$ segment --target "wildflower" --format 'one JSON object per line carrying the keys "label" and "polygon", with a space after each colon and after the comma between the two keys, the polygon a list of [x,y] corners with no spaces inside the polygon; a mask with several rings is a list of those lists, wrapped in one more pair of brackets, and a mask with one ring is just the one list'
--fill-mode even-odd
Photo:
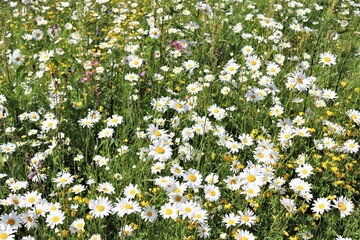
{"label": "wildflower", "polygon": [[35,191],[25,193],[24,197],[22,198],[22,202],[24,207],[30,207],[38,203],[41,199],[41,193],[38,193],[35,189]]}
{"label": "wildflower", "polygon": [[326,64],[326,66],[335,65],[336,63],[336,58],[333,54],[329,52],[325,52],[325,53],[320,54],[320,58],[319,63],[322,63],[324,67]]}
{"label": "wildflower", "polygon": [[141,213],[141,218],[145,220],[146,221],[154,222],[156,219],[158,215],[156,210],[154,206],[147,206]]}
{"label": "wildflower", "polygon": [[205,195],[205,199],[211,202],[218,201],[221,195],[221,193],[219,187],[212,185],[205,185],[204,188]]}
{"label": "wildflower", "polygon": [[208,216],[208,214],[206,210],[199,208],[195,208],[191,218],[192,221],[202,224],[203,222],[204,224]]}
{"label": "wildflower", "polygon": [[240,217],[234,214],[235,213],[229,213],[231,214],[227,214],[223,217],[222,222],[225,223],[227,229],[228,228],[231,226],[236,226],[240,221]]}
{"label": "wildflower", "polygon": [[152,145],[149,146],[149,151],[148,155],[153,157],[154,161],[155,160],[165,161],[172,157],[172,150],[169,145],[165,145],[164,141],[159,141],[155,140]]}
{"label": "wildflower", "polygon": [[14,228],[7,224],[0,223],[0,239],[7,240],[14,240],[15,238],[14,232],[15,234],[16,232],[16,228]]}
{"label": "wildflower", "polygon": [[73,176],[69,173],[65,172],[61,172],[57,174],[57,178],[55,178],[54,177],[53,182],[57,183],[57,187],[64,187],[68,184],[72,183],[74,178],[74,176]]}
{"label": "wildflower", "polygon": [[200,187],[200,186],[202,182],[202,176],[199,171],[198,171],[194,169],[190,168],[189,170],[185,172],[183,176],[185,181],[188,186],[192,188],[196,188]]}
{"label": "wildflower", "polygon": [[74,220],[70,226],[70,230],[72,233],[84,231],[85,222],[83,218],[78,219]]}
{"label": "wildflower", "polygon": [[116,203],[114,205],[113,211],[115,214],[116,212],[118,216],[121,217],[125,215],[141,211],[141,208],[139,204],[135,201],[129,199],[123,198],[122,199],[118,199]]}
{"label": "wildflower", "polygon": [[45,119],[47,120],[43,121],[41,127],[42,131],[47,132],[51,129],[54,130],[56,129],[59,122],[58,120],[54,119]]}
{"label": "wildflower", "polygon": [[40,29],[36,29],[32,31],[32,35],[33,39],[38,41],[42,39],[43,37],[43,33]]}
{"label": "wildflower", "polygon": [[240,223],[246,225],[250,227],[255,224],[256,218],[256,216],[253,211],[249,210],[247,210],[243,212],[242,211],[238,211],[239,216],[240,220]]}
{"label": "wildflower", "polygon": [[54,227],[60,224],[63,224],[63,222],[65,218],[64,212],[60,211],[61,210],[57,210],[55,211],[51,211],[47,217],[46,220],[47,226],[48,226],[52,229],[56,228]]}
{"label": "wildflower", "polygon": [[331,207],[331,205],[330,201],[326,198],[318,198],[313,204],[311,210],[315,213],[319,214],[323,214],[325,211],[329,211]]}
{"label": "wildflower", "polygon": [[1,144],[0,147],[0,151],[3,153],[10,154],[14,152],[15,152],[16,146],[14,143],[8,143],[4,144]]}
{"label": "wildflower", "polygon": [[313,167],[309,164],[304,163],[304,164],[300,166],[295,170],[298,174],[300,178],[304,179],[308,177],[312,174],[313,174]]}
{"label": "wildflower", "polygon": [[344,152],[353,153],[357,153],[359,150],[359,144],[352,139],[350,139],[345,142],[344,143],[342,149]]}
{"label": "wildflower", "polygon": [[106,128],[102,130],[98,133],[98,137],[101,139],[102,138],[112,138],[114,131],[114,129],[110,128]]}
{"label": "wildflower", "polygon": [[6,213],[0,216],[1,223],[0,224],[8,225],[13,228],[16,229],[20,228],[23,221],[17,213],[13,210],[9,213],[11,214],[6,214]]}
{"label": "wildflower", "polygon": [[193,71],[194,69],[199,67],[199,64],[193,60],[189,60],[184,62],[182,63],[184,64],[182,64],[185,69],[189,71]]}
{"label": "wildflower", "polygon": [[124,190],[124,194],[127,199],[134,199],[136,195],[140,193],[139,188],[138,190],[138,185],[135,185],[131,184],[127,186]]}
{"label": "wildflower", "polygon": [[332,201],[334,202],[334,207],[338,209],[340,212],[340,217],[343,218],[351,214],[354,210],[354,205],[350,200],[343,196],[341,196]]}
{"label": "wildflower", "polygon": [[103,182],[105,183],[100,183],[97,188],[98,191],[101,192],[108,194],[113,194],[115,189],[112,184],[108,182]]}
{"label": "wildflower", "polygon": [[99,218],[103,218],[111,214],[112,212],[112,205],[111,201],[109,201],[107,197],[103,198],[104,197],[98,197],[97,199],[89,201],[90,214],[96,218],[101,217]]}
{"label": "wildflower", "polygon": [[160,29],[156,28],[150,28],[149,33],[150,38],[156,39],[160,38],[161,33]]}
{"label": "wildflower", "polygon": [[161,216],[165,219],[172,218],[172,219],[176,219],[177,215],[178,217],[178,212],[174,205],[173,205],[169,203],[166,204],[162,206],[161,207],[160,212]]}
{"label": "wildflower", "polygon": [[289,212],[293,214],[296,212],[297,208],[293,199],[283,198],[280,201],[280,202],[287,210]]}
{"label": "wildflower", "polygon": [[235,239],[238,240],[255,240],[255,236],[253,234],[246,230],[240,230],[240,229],[236,231],[235,235]]}

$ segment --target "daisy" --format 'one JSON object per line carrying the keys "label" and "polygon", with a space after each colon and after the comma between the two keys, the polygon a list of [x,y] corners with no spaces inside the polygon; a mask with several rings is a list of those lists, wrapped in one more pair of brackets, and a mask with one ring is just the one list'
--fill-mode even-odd
{"label": "daisy", "polygon": [[38,40],[37,41],[42,39],[43,37],[43,33],[40,29],[36,29],[32,31],[32,36],[34,40]]}
{"label": "daisy", "polygon": [[72,233],[85,231],[84,226],[85,226],[85,222],[83,218],[78,219],[74,220],[70,226],[70,230]]}
{"label": "daisy", "polygon": [[331,208],[331,201],[326,198],[317,198],[319,199],[315,200],[312,206],[311,210],[315,213],[319,214],[323,214],[325,211],[329,211]]}
{"label": "daisy", "polygon": [[240,229],[236,231],[235,235],[235,239],[238,240],[255,240],[255,236],[253,234],[246,230],[240,230]]}
{"label": "daisy", "polygon": [[72,183],[74,178],[74,176],[73,176],[69,173],[65,172],[61,172],[57,174],[57,178],[55,178],[54,177],[53,182],[57,183],[57,187],[64,187],[68,184]]}
{"label": "daisy", "polygon": [[231,226],[236,226],[240,221],[240,217],[234,214],[235,213],[229,213],[231,214],[227,214],[223,217],[222,222],[225,223],[227,229],[228,228]]}
{"label": "daisy", "polygon": [[211,202],[218,201],[221,195],[221,193],[219,187],[212,185],[205,185],[204,187],[205,199]]}
{"label": "daisy", "polygon": [[59,122],[58,120],[54,119],[45,119],[47,120],[43,121],[41,127],[42,131],[47,132],[51,129],[54,130],[56,129]]}
{"label": "daisy", "polygon": [[280,69],[278,65],[274,63],[269,63],[266,68],[267,72],[268,75],[272,76],[276,76],[280,71]]}
{"label": "daisy", "polygon": [[210,184],[215,184],[219,182],[219,176],[213,173],[210,173],[210,174],[206,176],[205,181]]}
{"label": "daisy", "polygon": [[143,62],[143,60],[137,57],[133,56],[132,55],[130,62],[129,60],[129,64],[130,68],[140,68]]}
{"label": "daisy", "polygon": [[350,119],[356,123],[358,126],[360,123],[360,112],[356,110],[352,109],[351,109],[346,112],[346,113]]}
{"label": "daisy", "polygon": [[201,238],[206,238],[210,237],[211,233],[210,234],[211,228],[205,223],[201,224],[200,224],[197,229],[198,236]]}
{"label": "daisy", "polygon": [[102,130],[98,133],[98,136],[100,139],[105,138],[112,138],[114,131],[114,129],[110,128],[106,128]]}
{"label": "daisy", "polygon": [[21,65],[24,61],[24,57],[21,53],[19,49],[17,49],[10,55],[9,59],[10,63],[12,63],[16,65]]}
{"label": "daisy", "polygon": [[141,208],[139,204],[135,201],[129,199],[123,198],[122,199],[118,199],[116,203],[114,204],[113,213],[118,213],[116,214],[120,217],[122,217],[125,215],[131,214],[133,213],[140,212],[141,210]]}
{"label": "daisy", "polygon": [[289,184],[290,188],[295,192],[301,195],[307,193],[309,193],[311,188],[311,185],[308,183],[299,178],[295,178],[291,180]]}
{"label": "daisy", "polygon": [[6,224],[0,223],[0,239],[7,240],[14,240],[15,238],[14,232],[15,234],[17,230],[14,228]]}
{"label": "daisy", "polygon": [[177,218],[178,214],[178,212],[174,205],[173,205],[169,203],[164,204],[166,205],[161,206],[160,212],[161,216],[165,219],[172,218],[174,221]]}
{"label": "daisy", "polygon": [[247,56],[252,54],[254,49],[253,48],[252,46],[244,46],[241,51],[243,51],[241,52],[245,55],[247,55]]}
{"label": "daisy", "polygon": [[34,228],[38,226],[38,216],[35,211],[33,211],[31,210],[21,214],[20,217],[22,218],[24,225],[27,229],[28,230],[32,228]]}
{"label": "daisy", "polygon": [[51,228],[52,229],[56,228],[54,227],[60,224],[63,224],[63,222],[65,218],[65,216],[63,212],[59,210],[55,211],[50,212],[46,219],[47,226]]}
{"label": "daisy", "polygon": [[192,221],[202,224],[203,223],[205,223],[208,216],[208,214],[206,210],[199,208],[195,208],[191,218]]}
{"label": "daisy", "polygon": [[353,153],[357,153],[359,150],[359,144],[352,139],[350,139],[345,142],[344,141],[343,147],[344,148],[342,148],[344,152]]}
{"label": "daisy", "polygon": [[79,194],[84,191],[85,191],[85,187],[81,184],[77,184],[72,187],[72,192],[75,194]]}
{"label": "daisy", "polygon": [[340,213],[340,217],[343,218],[351,214],[354,210],[354,205],[350,200],[343,196],[342,196],[340,197],[339,197],[334,200],[333,200],[335,209],[336,208],[339,209]]}
{"label": "daisy", "polygon": [[326,66],[335,65],[336,63],[336,58],[333,54],[329,52],[325,52],[325,53],[320,54],[320,58],[319,63],[322,63],[324,67],[326,64]]}
{"label": "daisy", "polygon": [[0,147],[0,151],[3,153],[9,154],[15,152],[16,146],[14,143],[7,143],[5,144],[1,144]]}
{"label": "daisy", "polygon": [[242,190],[241,194],[245,194],[246,195],[246,199],[250,199],[258,196],[260,192],[260,187],[256,185],[252,184],[249,184],[243,187],[243,192]]}
{"label": "daisy", "polygon": [[246,58],[246,65],[250,70],[255,71],[259,69],[261,65],[261,60],[255,55],[253,55]]}
{"label": "daisy", "polygon": [[238,212],[240,220],[240,223],[243,224],[244,224],[250,227],[254,224],[255,224],[256,218],[256,216],[253,211],[249,210],[244,211],[246,212],[238,211]]}
{"label": "daisy", "polygon": [[184,203],[180,204],[179,208],[178,206],[179,212],[179,214],[182,215],[183,219],[187,218],[185,217],[191,218],[193,215],[195,211],[197,211],[198,208],[196,204],[192,199],[191,201],[187,201]]}
{"label": "daisy", "polygon": [[293,199],[283,198],[281,198],[280,202],[287,210],[289,212],[293,214],[296,212],[297,208]]}
{"label": "daisy", "polygon": [[25,193],[25,194],[22,199],[22,205],[25,207],[31,207],[36,204],[41,200],[41,193],[38,193],[35,189],[35,191]]}
{"label": "daisy", "polygon": [[312,174],[313,174],[313,168],[310,164],[306,164],[306,163],[296,168],[295,172],[297,172],[300,178],[303,179],[307,178],[308,177]]}
{"label": "daisy", "polygon": [[147,206],[141,213],[141,218],[145,220],[146,221],[154,222],[156,219],[158,215],[156,210],[154,206]]}
{"label": "daisy", "polygon": [[154,160],[165,161],[172,157],[172,150],[169,145],[165,145],[164,141],[161,141],[155,140],[152,145],[149,146],[149,151],[148,155],[152,157],[153,157]]}
{"label": "daisy", "polygon": [[149,33],[150,38],[156,39],[160,38],[161,33],[160,29],[156,28],[150,28]]}
{"label": "daisy", "polygon": [[200,186],[202,182],[202,176],[199,171],[198,171],[194,169],[190,168],[189,170],[185,172],[183,176],[185,181],[188,186],[192,188],[196,188],[200,187]]}
{"label": "daisy", "polygon": [[129,184],[124,190],[124,192],[125,198],[130,199],[134,199],[136,195],[140,193],[139,188],[138,190],[138,185]]}
{"label": "daisy", "polygon": [[101,192],[108,194],[113,194],[115,189],[112,184],[108,182],[103,182],[105,183],[100,183],[97,188],[98,191]]}
{"label": "daisy", "polygon": [[13,210],[8,214],[4,213],[0,218],[1,224],[7,225],[15,229],[16,229],[20,228],[23,221],[17,213]]}
{"label": "daisy", "polygon": [[99,218],[103,218],[111,214],[112,212],[112,204],[108,199],[107,197],[103,198],[104,197],[98,197],[98,198],[94,200],[90,200],[89,203],[90,214],[94,216],[96,218],[101,217]]}
{"label": "daisy", "polygon": [[226,111],[223,109],[219,107],[215,104],[211,105],[208,109],[209,113],[209,116],[215,116],[213,117],[217,120],[219,120],[223,119],[226,115]]}

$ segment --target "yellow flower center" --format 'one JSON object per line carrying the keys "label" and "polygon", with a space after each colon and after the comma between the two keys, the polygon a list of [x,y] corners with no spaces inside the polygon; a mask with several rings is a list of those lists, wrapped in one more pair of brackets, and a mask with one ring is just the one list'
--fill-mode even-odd
{"label": "yellow flower center", "polygon": [[105,207],[102,205],[98,205],[100,206],[97,206],[96,210],[97,208],[97,211],[101,212],[104,211]]}
{"label": "yellow flower center", "polygon": [[57,222],[61,219],[57,216],[55,216],[52,218],[52,222],[56,223]]}
{"label": "yellow flower center", "polygon": [[210,190],[209,195],[214,197],[215,195],[216,197],[216,192],[214,190]]}
{"label": "yellow flower center", "polygon": [[59,182],[62,183],[64,183],[68,180],[65,178],[60,178]]}
{"label": "yellow flower center", "polygon": [[232,219],[229,219],[228,222],[228,224],[232,225],[236,222]]}
{"label": "yellow flower center", "polygon": [[249,194],[254,194],[254,190],[252,189],[248,189],[247,192]]}
{"label": "yellow flower center", "polygon": [[304,189],[304,187],[300,185],[299,184],[296,188],[298,189],[296,190],[303,191]]}
{"label": "yellow flower center", "polygon": [[192,182],[194,182],[198,179],[197,178],[194,174],[190,174],[189,176],[189,180]]}
{"label": "yellow flower center", "polygon": [[0,239],[7,239],[8,235],[7,233],[1,233],[0,235]]}
{"label": "yellow flower center", "polygon": [[76,226],[76,228],[80,229],[84,227],[84,224],[82,223],[77,223]]}
{"label": "yellow flower center", "polygon": [[165,214],[167,215],[171,215],[173,211],[171,210],[173,209],[166,209]]}
{"label": "yellow flower center", "polygon": [[126,204],[125,203],[124,208],[129,210],[134,208],[133,207],[131,204]]}
{"label": "yellow flower center", "polygon": [[320,209],[324,209],[325,207],[326,206],[322,203],[318,205],[319,210]]}
{"label": "yellow flower center", "polygon": [[248,222],[250,220],[248,216],[244,215],[246,216],[243,216],[243,221]]}
{"label": "yellow flower center", "polygon": [[28,200],[28,202],[32,203],[35,202],[35,198],[34,197],[30,197]]}
{"label": "yellow flower center", "polygon": [[256,177],[254,175],[250,174],[249,174],[247,178],[247,179],[249,182],[253,182],[256,181]]}
{"label": "yellow flower center", "polygon": [[155,132],[154,130],[154,135],[158,137],[162,135],[160,131],[156,130]]}
{"label": "yellow flower center", "polygon": [[157,146],[155,150],[156,152],[156,153],[160,154],[164,154],[165,151],[163,147],[159,146],[158,147]]}
{"label": "yellow flower center", "polygon": [[324,62],[328,63],[331,62],[331,58],[329,56],[325,56],[327,57],[324,57],[323,61],[324,59]]}
{"label": "yellow flower center", "polygon": [[343,203],[339,203],[338,206],[340,211],[346,211],[347,209],[346,205]]}

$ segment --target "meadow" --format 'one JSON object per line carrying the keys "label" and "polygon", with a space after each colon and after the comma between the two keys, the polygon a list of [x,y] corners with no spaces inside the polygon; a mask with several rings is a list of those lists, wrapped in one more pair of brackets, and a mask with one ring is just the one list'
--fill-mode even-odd
{"label": "meadow", "polygon": [[65,0],[1,0],[0,8],[0,240],[69,239],[144,239],[185,240],[208,239],[269,240],[360,240],[360,169],[359,165],[360,121],[360,4],[350,0],[311,0],[305,1],[275,0]]}

